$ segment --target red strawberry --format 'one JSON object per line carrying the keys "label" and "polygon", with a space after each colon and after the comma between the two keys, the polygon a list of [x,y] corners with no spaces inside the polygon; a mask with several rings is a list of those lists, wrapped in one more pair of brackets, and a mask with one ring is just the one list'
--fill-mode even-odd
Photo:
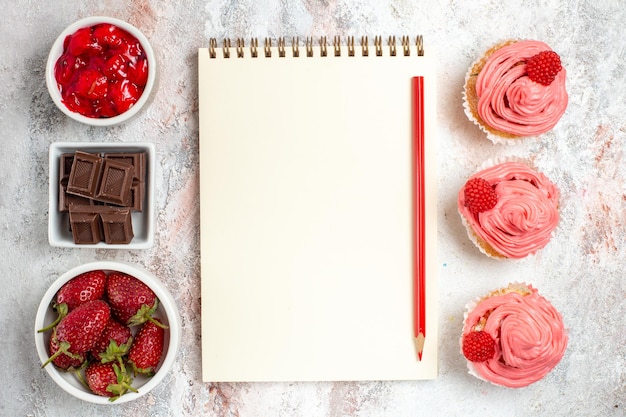
{"label": "red strawberry", "polygon": [[464,191],[465,205],[474,215],[491,209],[497,204],[497,195],[494,189],[489,182],[482,178],[477,177],[468,180],[464,187]]}
{"label": "red strawberry", "polygon": [[531,80],[544,85],[550,85],[553,81],[558,73],[562,68],[560,57],[555,51],[543,51],[528,59],[526,66],[526,70]]}
{"label": "red strawberry", "polygon": [[111,318],[105,329],[93,348],[91,349],[91,353],[96,360],[104,363],[118,360],[126,354],[132,342],[132,332],[130,328],[113,318]]}
{"label": "red strawberry", "polygon": [[119,272],[112,272],[108,278],[106,288],[106,294],[114,316],[121,322],[131,326],[142,324],[149,320],[153,320],[152,315],[156,309],[158,304],[158,300],[154,292],[144,283],[140,280],[130,275]]}
{"label": "red strawberry", "polygon": [[92,109],[92,104],[91,100],[90,100],[79,93],[73,87],[68,89],[64,90],[63,95],[63,102],[71,111],[79,113],[89,117],[98,117]]}
{"label": "red strawberry", "polygon": [[73,34],[68,36],[65,41],[67,47],[67,51],[72,55],[77,56],[84,54],[93,55],[100,53],[103,48],[92,38],[91,28],[87,27],[78,30]]}
{"label": "red strawberry", "polygon": [[129,68],[129,80],[133,82],[139,89],[141,93],[142,92],[147,82],[148,74],[148,61],[145,57],[141,57],[134,63],[131,62],[128,66]]}
{"label": "red strawberry", "polygon": [[64,317],[57,326],[52,336],[54,343],[58,344],[58,348],[42,366],[45,367],[48,363],[66,360],[57,358],[64,355],[74,357],[83,355],[92,349],[106,327],[110,317],[110,309],[107,303],[102,300],[94,300],[81,305]]}
{"label": "red strawberry", "polygon": [[55,66],[55,78],[58,83],[59,88],[65,85],[71,81],[77,68],[79,68],[81,64],[80,63],[85,61],[80,60],[77,57],[70,54],[63,54],[57,62]]}
{"label": "red strawberry", "polygon": [[94,26],[93,31],[93,37],[100,45],[105,46],[111,48],[119,47],[123,42],[125,38],[125,31],[117,26],[110,24],[103,23]]}
{"label": "red strawberry", "polygon": [[469,361],[476,362],[482,362],[493,358],[495,354],[495,342],[489,333],[482,331],[474,331],[466,334],[463,339],[462,350],[464,355]]}
{"label": "red strawberry", "polygon": [[88,68],[77,74],[76,84],[74,85],[76,93],[93,100],[105,98],[109,90],[108,78],[97,70]]}
{"label": "red strawberry", "polygon": [[127,79],[125,79],[113,84],[112,84],[107,98],[115,108],[118,114],[125,112],[137,102],[141,94],[141,92],[135,84]]}
{"label": "red strawberry", "polygon": [[101,396],[111,397],[109,401],[114,401],[129,391],[138,392],[131,385],[131,380],[129,375],[115,363],[104,363],[92,362],[85,370],[85,375],[87,384],[92,392]]}
{"label": "red strawberry", "polygon": [[[147,322],[142,326],[133,342],[128,355],[128,362],[132,367],[134,372],[149,375],[153,375],[160,360],[163,352],[164,336],[165,331],[162,326],[157,325],[153,322]],[[160,322],[157,318],[155,321]]]}
{"label": "red strawberry", "polygon": [[103,73],[111,79],[118,80],[118,81],[127,78],[128,74],[128,59],[122,55],[116,54],[107,59],[103,67]]}
{"label": "red strawberry", "polygon": [[106,278],[106,273],[101,270],[96,270],[83,273],[73,278],[60,288],[56,295],[56,305],[66,303],[68,307],[68,312],[74,309],[85,302],[100,299],[104,296]]}
{"label": "red strawberry", "polygon": [[[85,354],[70,355],[66,354],[61,354],[53,360],[55,366],[63,370],[70,371],[79,369],[83,365],[85,361]],[[49,341],[49,353],[52,357],[60,349],[60,345],[56,336],[56,329],[54,329],[53,334]]]}
{"label": "red strawberry", "polygon": [[56,294],[53,306],[57,311],[58,316],[56,320],[48,326],[38,331],[41,332],[51,329],[58,324],[63,317],[80,305],[86,302],[102,298],[105,290],[106,276],[105,271],[97,270],[83,273],[73,278],[63,285]]}

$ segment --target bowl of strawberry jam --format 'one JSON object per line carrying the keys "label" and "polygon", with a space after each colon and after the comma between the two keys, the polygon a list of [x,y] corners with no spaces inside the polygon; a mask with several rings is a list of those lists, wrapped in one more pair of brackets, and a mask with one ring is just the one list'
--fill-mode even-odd
{"label": "bowl of strawberry jam", "polygon": [[83,123],[96,126],[111,126],[127,121],[139,112],[149,99],[156,80],[156,64],[153,50],[147,38],[135,27],[124,21],[109,17],[96,16],[82,19],[69,26],[61,33],[52,46],[46,65],[46,84],[52,99],[59,109],[69,117]]}

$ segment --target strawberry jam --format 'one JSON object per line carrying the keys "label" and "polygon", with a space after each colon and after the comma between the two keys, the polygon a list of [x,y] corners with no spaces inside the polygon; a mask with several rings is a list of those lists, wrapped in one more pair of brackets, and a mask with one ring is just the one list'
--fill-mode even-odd
{"label": "strawberry jam", "polygon": [[116,116],[126,111],[135,104],[144,91],[148,76],[148,61],[141,43],[131,34],[117,26],[107,23],[103,23],[80,29],[65,38],[62,53],[55,65],[55,77],[64,103],[69,110],[91,118],[106,118]]}

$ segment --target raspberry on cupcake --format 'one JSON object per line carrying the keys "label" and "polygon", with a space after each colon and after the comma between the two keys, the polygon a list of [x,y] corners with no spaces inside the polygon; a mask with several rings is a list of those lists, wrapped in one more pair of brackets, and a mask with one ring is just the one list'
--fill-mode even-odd
{"label": "raspberry on cupcake", "polygon": [[564,114],[568,103],[568,95],[566,89],[566,71],[563,67],[559,55],[543,42],[532,40],[521,40],[501,43],[491,48],[471,66],[467,73],[463,96],[465,112],[469,119],[479,126],[494,143],[510,143],[516,139],[540,135],[552,129]]}

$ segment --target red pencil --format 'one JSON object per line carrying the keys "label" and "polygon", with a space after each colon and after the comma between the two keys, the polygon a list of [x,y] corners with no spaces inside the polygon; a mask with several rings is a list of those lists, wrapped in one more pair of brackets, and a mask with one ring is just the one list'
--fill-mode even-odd
{"label": "red pencil", "polygon": [[413,300],[414,342],[419,362],[421,361],[426,336],[425,287],[425,218],[424,145],[424,79],[421,75],[412,79],[413,111],[413,240]]}

